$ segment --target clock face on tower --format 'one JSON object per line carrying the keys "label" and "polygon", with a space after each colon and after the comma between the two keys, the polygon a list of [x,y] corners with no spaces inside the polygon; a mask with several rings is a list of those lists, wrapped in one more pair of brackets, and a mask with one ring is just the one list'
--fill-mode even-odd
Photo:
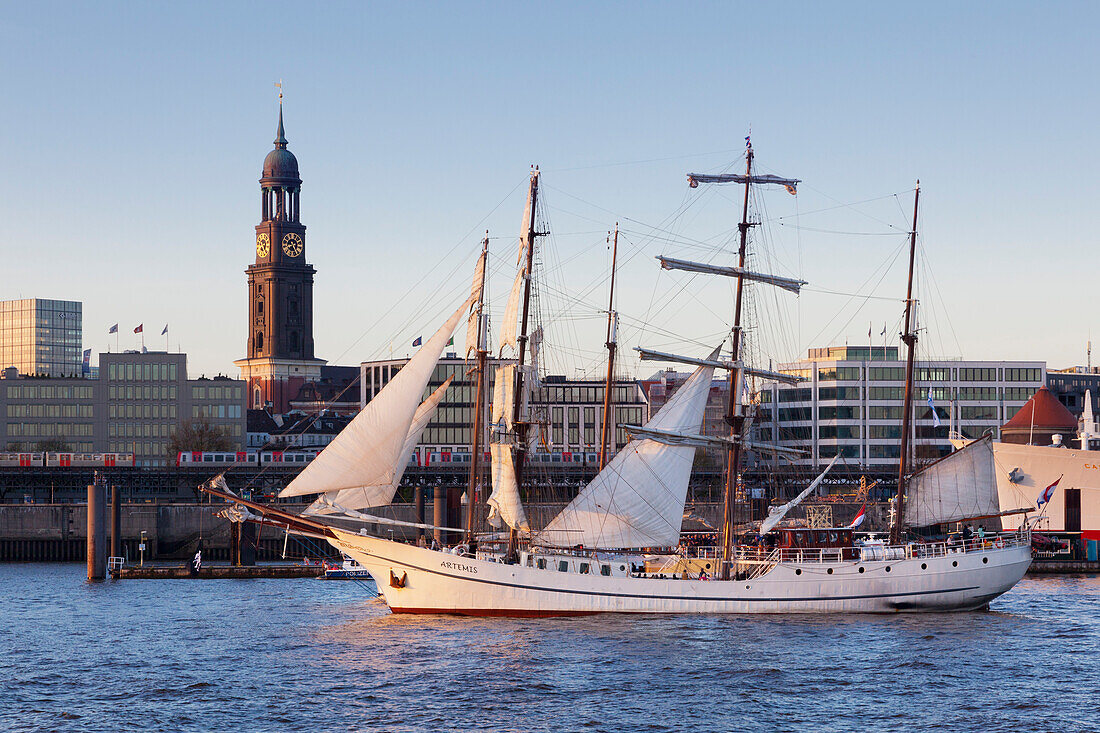
{"label": "clock face on tower", "polygon": [[296,233],[287,233],[282,239],[282,250],[287,257],[296,257],[302,253],[303,249],[303,239]]}
{"label": "clock face on tower", "polygon": [[263,258],[267,257],[270,252],[270,241],[267,233],[261,233],[257,235],[256,244],[256,249],[258,257]]}

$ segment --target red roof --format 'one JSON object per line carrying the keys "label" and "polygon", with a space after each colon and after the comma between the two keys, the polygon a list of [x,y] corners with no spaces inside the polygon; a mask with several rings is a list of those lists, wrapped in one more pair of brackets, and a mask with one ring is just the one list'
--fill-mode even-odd
{"label": "red roof", "polygon": [[[1033,427],[1039,429],[1061,429],[1071,431],[1076,430],[1078,423],[1077,418],[1051,394],[1044,385],[1030,399],[1002,428],[1030,429]],[[1034,421],[1032,416],[1034,410]]]}

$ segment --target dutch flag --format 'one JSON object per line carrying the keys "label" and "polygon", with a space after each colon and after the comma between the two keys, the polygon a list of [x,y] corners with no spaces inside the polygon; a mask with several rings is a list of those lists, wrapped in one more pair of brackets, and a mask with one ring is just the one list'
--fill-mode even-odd
{"label": "dutch flag", "polygon": [[1043,490],[1040,494],[1037,500],[1037,506],[1040,507],[1045,503],[1049,503],[1062,477],[1060,475],[1059,478]]}
{"label": "dutch flag", "polygon": [[863,522],[865,518],[866,501],[863,505],[848,527],[850,529],[854,529],[859,527]]}

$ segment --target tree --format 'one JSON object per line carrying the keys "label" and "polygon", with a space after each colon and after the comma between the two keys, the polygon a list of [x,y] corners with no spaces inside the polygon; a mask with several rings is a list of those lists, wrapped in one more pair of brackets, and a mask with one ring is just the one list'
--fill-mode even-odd
{"label": "tree", "polygon": [[201,451],[227,451],[232,449],[233,445],[227,430],[223,427],[212,424],[207,417],[198,417],[188,420],[182,420],[173,432],[168,445],[168,459],[173,463],[180,452]]}

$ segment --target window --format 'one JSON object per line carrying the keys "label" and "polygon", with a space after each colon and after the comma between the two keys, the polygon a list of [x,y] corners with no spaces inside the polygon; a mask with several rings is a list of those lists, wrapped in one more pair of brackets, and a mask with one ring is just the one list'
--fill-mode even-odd
{"label": "window", "polygon": [[1007,387],[1003,389],[1003,398],[1006,400],[1012,400],[1025,401],[1030,399],[1034,395],[1035,390],[1030,388],[1012,387]]}
{"label": "window", "polygon": [[1004,381],[1013,382],[1038,382],[1041,378],[1041,369],[1033,368],[1006,368],[1004,371]]}
{"label": "window", "polygon": [[848,426],[822,425],[819,429],[819,437],[822,439],[856,439],[860,438],[860,427],[854,425]]}
{"label": "window", "polygon": [[905,381],[905,367],[869,367],[869,378],[871,382],[880,381]]}
{"label": "window", "polygon": [[780,421],[784,422],[799,421],[808,421],[812,420],[812,408],[806,407],[780,408],[778,412]]}
{"label": "window", "polygon": [[611,576],[611,569],[610,565],[601,565],[600,571],[602,576]]}
{"label": "window", "polygon": [[847,419],[858,419],[860,416],[860,408],[857,406],[837,406],[833,407],[826,406],[818,408],[819,419],[824,420]]}
{"label": "window", "polygon": [[558,562],[558,572],[568,572],[568,561],[562,560]]}
{"label": "window", "polygon": [[958,389],[958,400],[989,401],[995,401],[997,398],[997,391],[996,387],[962,387]]}
{"label": "window", "polygon": [[878,420],[898,420],[902,419],[903,413],[903,407],[899,406],[868,406],[868,418]]}
{"label": "window", "polygon": [[963,406],[959,407],[959,415],[962,420],[978,420],[995,421],[999,418],[997,417],[998,409],[996,405],[990,405],[986,406]]}
{"label": "window", "polygon": [[545,558],[540,558],[536,560],[536,565],[538,569],[545,569],[547,565]]}
{"label": "window", "polygon": [[827,367],[818,369],[818,377],[820,381],[858,381],[861,377],[861,367]]}
{"label": "window", "polygon": [[808,388],[797,388],[795,389],[780,389],[779,394],[779,402],[809,402],[812,398],[812,390]]}
{"label": "window", "polygon": [[255,347],[258,352],[263,350],[264,344],[264,336],[262,331],[258,331],[256,334],[255,343]]}
{"label": "window", "polygon": [[960,368],[958,371],[958,381],[964,382],[975,381],[996,381],[997,377],[997,372],[996,368]]}
{"label": "window", "polygon": [[589,574],[590,567],[590,563],[580,563],[579,568],[579,574]]}
{"label": "window", "polygon": [[868,392],[868,398],[871,400],[887,400],[900,401],[904,399],[904,387],[869,387]]}
{"label": "window", "polygon": [[919,367],[916,371],[916,379],[923,382],[932,381],[950,381],[950,369],[943,367]]}
{"label": "window", "polygon": [[901,429],[900,425],[870,425],[868,429],[868,437],[872,439],[900,439],[901,435]]}
{"label": "window", "polygon": [[860,400],[860,387],[821,387],[818,392],[820,400],[824,401],[841,400]]}

